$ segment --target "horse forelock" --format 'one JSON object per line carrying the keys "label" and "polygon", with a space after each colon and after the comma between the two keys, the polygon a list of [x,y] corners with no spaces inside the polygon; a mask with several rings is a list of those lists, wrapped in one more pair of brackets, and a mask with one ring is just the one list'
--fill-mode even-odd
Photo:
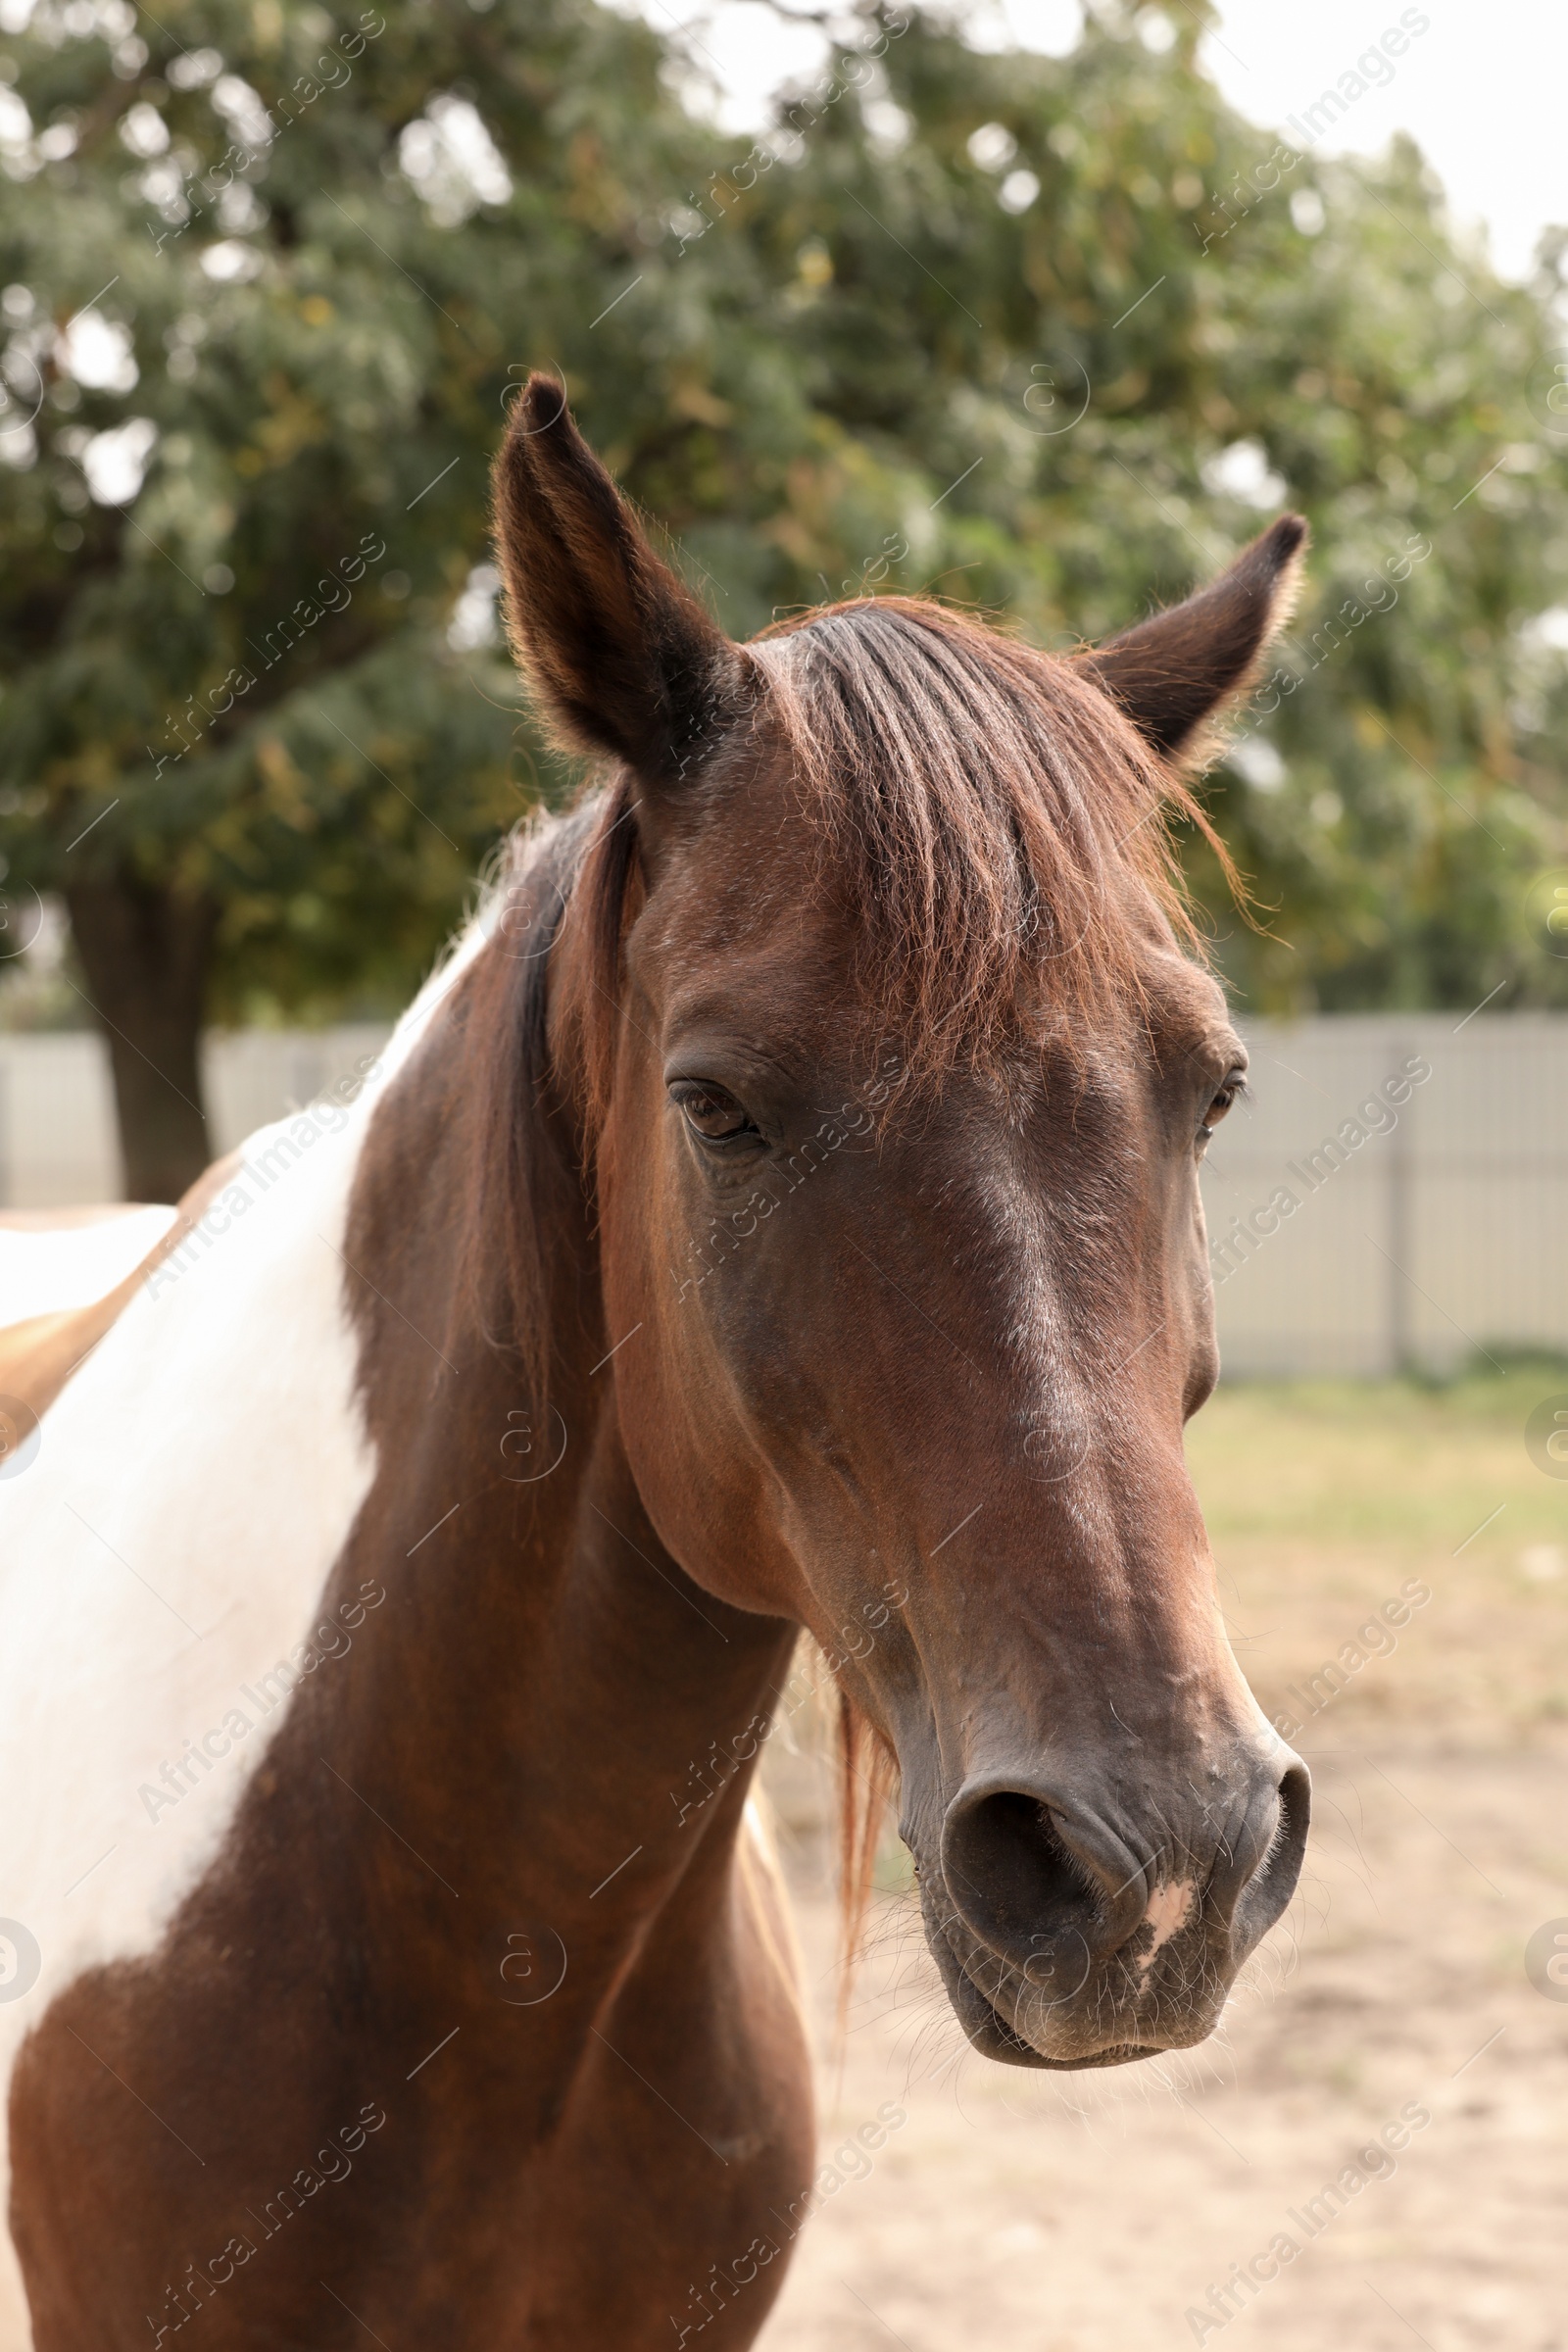
{"label": "horse forelock", "polygon": [[1190,952],[1201,953],[1171,846],[1170,819],[1203,822],[1198,803],[1102,692],[1076,665],[927,601],[868,598],[812,615],[751,648],[770,686],[770,701],[820,840],[817,885],[838,900],[855,931],[861,1005],[881,1031],[901,1030],[911,1076],[937,1077],[958,1062],[990,1063],[1017,1034],[1021,1010],[1046,1015],[1065,1045],[1114,1032],[1141,1005],[1155,909]]}

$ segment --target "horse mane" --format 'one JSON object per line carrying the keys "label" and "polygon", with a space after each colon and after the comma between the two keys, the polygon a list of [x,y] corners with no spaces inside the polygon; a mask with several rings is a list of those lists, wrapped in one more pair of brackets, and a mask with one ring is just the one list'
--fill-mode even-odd
{"label": "horse mane", "polygon": [[527,818],[503,844],[473,918],[489,938],[456,991],[465,1048],[474,1055],[472,1082],[464,1090],[467,1165],[471,1171],[459,1246],[457,1295],[461,1313],[518,1365],[532,1405],[542,1417],[550,1404],[557,1367],[546,1232],[562,1224],[563,1196],[582,1171],[572,1089],[560,1083],[550,1043],[549,963],[565,910],[577,892],[599,814],[598,802],[590,799],[564,818]]}
{"label": "horse mane", "polygon": [[[1197,797],[1082,666],[928,601],[884,597],[844,604],[782,622],[744,649],[753,687],[748,749],[785,752],[791,784],[817,839],[816,886],[840,906],[857,943],[858,1006],[869,1033],[900,1038],[906,1083],[931,1086],[958,1064],[993,1064],[1016,1036],[1021,1005],[1050,1021],[1069,1057],[1141,1009],[1152,905],[1188,954],[1202,956],[1172,843],[1174,822],[1202,834],[1235,888],[1235,872]],[[561,938],[564,956],[485,954],[469,976],[468,1031],[488,1064],[478,1085],[466,1286],[527,1368],[538,1406],[548,1401],[552,1352],[541,1200],[548,1118],[571,1120],[581,1179],[592,1197],[597,1140],[613,1085],[624,929],[639,881],[634,809],[643,785],[625,767],[593,786],[565,820],[513,838],[498,889],[523,910],[521,930],[542,948]],[[897,1766],[877,1734],[841,1690],[841,1879],[846,1951],[853,1948],[868,1906],[880,1826]],[[672,790],[712,790],[702,775]]]}

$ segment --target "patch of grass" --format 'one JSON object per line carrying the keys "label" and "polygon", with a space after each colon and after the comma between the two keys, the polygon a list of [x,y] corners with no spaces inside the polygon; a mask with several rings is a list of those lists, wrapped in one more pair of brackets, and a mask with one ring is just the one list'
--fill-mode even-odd
{"label": "patch of grass", "polygon": [[1544,1397],[1568,1394],[1568,1368],[1552,1358],[1516,1358],[1499,1372],[1485,1365],[1441,1385],[1409,1380],[1225,1384],[1188,1429],[1188,1457],[1213,1540],[1267,1538],[1332,1545],[1370,1544],[1452,1556],[1459,1547],[1511,1558],[1526,1546],[1568,1542],[1568,1482],[1546,1477],[1525,1449],[1525,1423]]}
{"label": "patch of grass", "polygon": [[[1222,1610],[1239,1657],[1267,1714],[1295,1719],[1302,1751],[1387,1737],[1396,1721],[1473,1745],[1561,1738],[1568,1685],[1568,1481],[1545,1476],[1526,1450],[1524,1423],[1545,1396],[1568,1397],[1568,1378],[1559,1362],[1516,1358],[1502,1370],[1483,1366],[1446,1383],[1320,1381],[1225,1385],[1188,1430],[1189,1457],[1215,1551]],[[1413,1579],[1427,1589],[1392,1646],[1374,1614]],[[1310,1680],[1328,1664],[1343,1669],[1331,1700]]]}

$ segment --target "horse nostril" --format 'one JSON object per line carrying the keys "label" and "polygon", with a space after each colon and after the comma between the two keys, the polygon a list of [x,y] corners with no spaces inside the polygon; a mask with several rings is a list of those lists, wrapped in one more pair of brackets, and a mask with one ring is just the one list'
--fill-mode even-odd
{"label": "horse nostril", "polygon": [[1295,1890],[1303,1858],[1310,1816],[1310,1778],[1303,1764],[1295,1761],[1281,1778],[1276,1794],[1277,1814],[1273,1838],[1258,1867],[1240,1893],[1232,1923],[1232,1949],[1237,1962],[1246,1957],[1280,1917]]}
{"label": "horse nostril", "polygon": [[[1026,1787],[961,1790],[950,1806],[942,1840],[943,1877],[954,1911],[979,1942],[1043,1988],[1059,1988],[1066,1965],[1075,1978],[1107,1959],[1148,1922],[1155,1929],[1155,1948],[1171,1939],[1177,1928],[1206,1920],[1205,1933],[1228,1946],[1231,1965],[1239,1965],[1280,1917],[1295,1890],[1304,1852],[1310,1810],[1310,1782],[1305,1768],[1295,1758],[1281,1777],[1259,1756],[1247,1767],[1252,1786],[1245,1829],[1212,1851],[1213,1827],[1152,1882],[1150,1867],[1119,1867],[1120,1841],[1075,1803],[1069,1812]],[[1167,1876],[1169,1900],[1181,1897],[1181,1918],[1166,1919],[1150,1907],[1152,1883],[1156,1898]],[[1203,1888],[1196,1909],[1190,1896]]]}
{"label": "horse nostril", "polygon": [[1068,1848],[1048,1805],[1021,1791],[1004,1789],[954,1805],[943,1838],[944,1874],[953,1904],[967,1926],[997,1954],[1028,1972],[1031,1961],[1048,1973],[1056,1947],[1069,1943],[1085,1958],[1106,1938],[1105,1911],[1093,1871]]}

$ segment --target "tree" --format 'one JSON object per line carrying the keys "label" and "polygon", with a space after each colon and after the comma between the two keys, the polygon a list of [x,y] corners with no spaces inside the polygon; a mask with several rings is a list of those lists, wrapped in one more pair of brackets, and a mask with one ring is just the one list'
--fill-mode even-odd
{"label": "tree", "polygon": [[[475,865],[539,789],[511,673],[487,647],[492,600],[484,574],[487,464],[508,381],[610,267],[595,143],[601,136],[647,177],[681,174],[665,150],[697,134],[659,80],[660,44],[634,24],[525,0],[488,15],[462,5],[344,15],[229,0],[172,6],[141,35],[130,8],[106,0],[93,11],[38,7],[9,57],[0,232],[7,319],[4,520],[9,559],[0,606],[6,690],[7,848],[17,882],[65,893],[82,974],[111,1045],[129,1192],[172,1198],[208,1156],[196,1052],[201,1018],[400,996],[445,936]],[[518,179],[504,167],[471,100],[479,87]]]}
{"label": "tree", "polygon": [[407,996],[500,831],[569,781],[536,741],[495,643],[484,484],[508,388],[529,364],[559,367],[587,428],[737,635],[822,595],[920,587],[1007,615],[1049,645],[1114,627],[1221,564],[1276,503],[1303,506],[1317,532],[1310,603],[1211,788],[1213,813],[1271,914],[1262,935],[1234,921],[1200,846],[1191,862],[1237,992],[1253,1004],[1564,1001],[1565,967],[1529,933],[1528,886],[1564,848],[1563,657],[1532,622],[1568,594],[1568,507],[1552,372],[1559,244],[1530,291],[1502,287],[1453,237],[1418,155],[1328,165],[1238,120],[1195,66],[1195,26],[1102,11],[1066,60],[977,54],[942,19],[865,7],[855,38],[756,143],[718,135],[687,102],[696,57],[586,0],[441,0],[332,14],[295,0],[172,0],[157,24],[116,0],[45,0],[0,48],[0,257],[3,375],[0,810],[15,882],[66,895],[84,987],[111,1038],[130,1192],[169,1198],[205,1154],[196,1044],[200,1021],[392,1005]]}

